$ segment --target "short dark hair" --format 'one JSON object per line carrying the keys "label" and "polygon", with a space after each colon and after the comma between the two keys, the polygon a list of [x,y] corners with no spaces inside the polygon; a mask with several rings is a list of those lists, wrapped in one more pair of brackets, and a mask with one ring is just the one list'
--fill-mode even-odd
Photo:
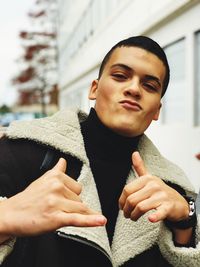
{"label": "short dark hair", "polygon": [[150,38],[145,36],[135,36],[122,40],[113,46],[108,52],[105,56],[101,64],[99,71],[98,80],[101,76],[105,67],[105,66],[109,60],[114,50],[119,47],[136,47],[141,48],[150,52],[157,56],[163,63],[165,67],[166,71],[164,81],[163,83],[162,96],[165,94],[169,81],[170,75],[170,71],[168,61],[166,55],[164,51],[157,42],[156,42]]}

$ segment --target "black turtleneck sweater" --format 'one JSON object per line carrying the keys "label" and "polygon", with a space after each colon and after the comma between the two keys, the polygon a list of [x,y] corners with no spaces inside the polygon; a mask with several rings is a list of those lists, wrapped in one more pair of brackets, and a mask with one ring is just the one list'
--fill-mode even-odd
{"label": "black turtleneck sweater", "polygon": [[81,123],[81,129],[83,136],[87,155],[89,159],[92,172],[97,186],[103,214],[107,219],[107,223],[106,227],[110,243],[112,242],[113,233],[119,208],[118,207],[118,201],[124,186],[132,164],[131,157],[132,153],[136,150],[140,137],[125,137],[114,132],[102,124],[96,113],[95,109],[91,109],[89,116],[85,121]]}

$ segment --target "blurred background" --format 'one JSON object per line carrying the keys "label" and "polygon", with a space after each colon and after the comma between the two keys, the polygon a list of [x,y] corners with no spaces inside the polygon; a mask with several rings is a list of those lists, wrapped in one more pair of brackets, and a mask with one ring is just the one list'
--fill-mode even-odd
{"label": "blurred background", "polygon": [[87,112],[93,104],[87,98],[88,90],[93,79],[97,78],[98,68],[105,53],[118,41],[132,35],[146,35],[156,40],[164,49],[168,57],[171,70],[171,81],[167,92],[163,100],[163,105],[160,120],[152,125],[146,133],[156,143],[161,153],[184,169],[198,192],[200,187],[200,69],[200,0],[167,0],[163,1],[155,0],[81,0],[24,0],[16,1],[6,0],[1,7],[1,55],[0,68],[1,72],[0,87],[0,124],[5,127],[13,120],[38,118],[55,113],[58,109],[69,108],[73,106],[79,107]]}

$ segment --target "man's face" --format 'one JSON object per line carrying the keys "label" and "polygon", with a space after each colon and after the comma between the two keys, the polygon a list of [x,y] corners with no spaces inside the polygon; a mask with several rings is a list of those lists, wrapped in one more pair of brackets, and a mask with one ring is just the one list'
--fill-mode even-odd
{"label": "man's face", "polygon": [[89,99],[96,100],[95,109],[99,118],[107,127],[120,134],[126,136],[136,136],[142,134],[148,127],[152,121],[158,119],[161,105],[161,96],[163,83],[165,76],[165,66],[159,58],[153,54],[143,49],[136,47],[121,47],[114,50],[103,71],[101,78],[92,82],[91,88],[89,94]]}

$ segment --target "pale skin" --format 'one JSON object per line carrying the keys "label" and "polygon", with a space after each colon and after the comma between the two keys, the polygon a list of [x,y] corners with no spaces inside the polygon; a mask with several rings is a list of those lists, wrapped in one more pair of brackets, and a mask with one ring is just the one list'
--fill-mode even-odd
{"label": "pale skin", "polygon": [[[100,79],[92,82],[91,88],[89,94],[89,99],[96,100],[95,108],[98,116],[105,125],[117,133],[126,136],[136,136],[144,132],[153,120],[158,120],[160,111],[162,86],[165,74],[165,68],[162,62],[154,55],[142,49],[135,47],[122,47],[116,49],[107,63]],[[80,194],[82,189],[80,184],[65,174],[67,166],[65,159],[60,159],[55,167],[36,180],[22,192],[8,199],[1,202],[0,207],[1,220],[0,221],[0,241],[1,243],[13,236],[30,236],[53,231],[63,226],[77,226],[88,227],[102,226],[106,224],[106,218],[97,212],[90,209],[86,204],[81,201]],[[124,213],[124,216],[135,221],[146,212],[150,210],[156,210],[148,218],[152,223],[166,219],[177,221],[188,217],[189,212],[189,208],[185,199],[173,189],[165,184],[159,177],[153,176],[147,172],[143,162],[138,153],[133,153],[132,159],[134,168],[137,173],[139,178],[126,185],[119,200],[119,204]],[[193,229],[181,230],[174,229],[176,243],[185,244],[190,241]]]}
{"label": "pale skin", "polygon": [[73,226],[92,227],[105,225],[106,221],[106,217],[91,209],[81,201],[80,195],[82,188],[80,184],[65,174],[67,164],[65,159],[61,158],[53,169],[50,170],[31,184],[22,192],[8,199],[1,202],[0,207],[0,213],[2,214],[0,222],[0,239],[1,243],[13,236],[27,236],[36,235],[47,232],[53,231],[63,226]]}

